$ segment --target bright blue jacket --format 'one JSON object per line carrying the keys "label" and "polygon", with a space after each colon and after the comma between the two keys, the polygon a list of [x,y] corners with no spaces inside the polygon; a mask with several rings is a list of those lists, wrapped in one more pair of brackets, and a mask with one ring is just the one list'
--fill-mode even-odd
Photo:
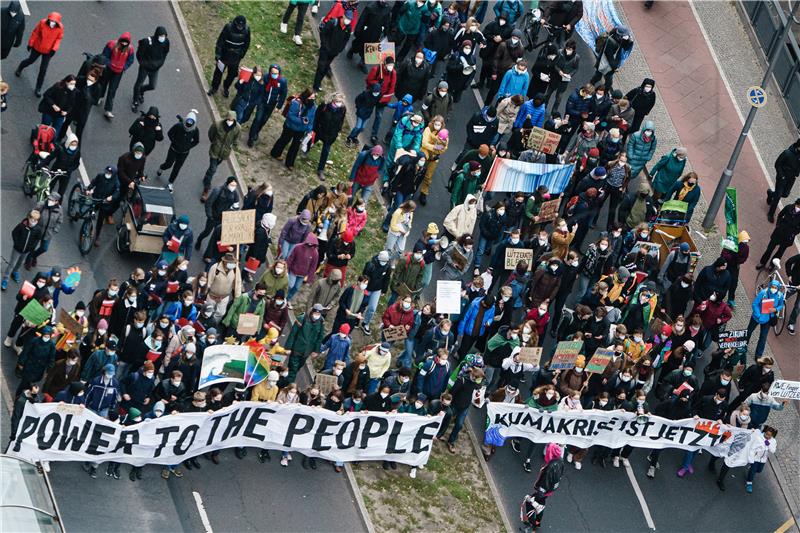
{"label": "bright blue jacket", "polygon": [[[309,105],[303,106],[302,102],[298,97],[291,102],[286,118],[285,123],[286,127],[293,131],[298,132],[302,131],[306,132],[310,132],[313,127],[316,111],[316,107],[313,103]],[[305,118],[307,122],[302,121]]]}
{"label": "bright blue jacket", "polygon": [[[467,331],[469,335],[473,331],[474,323],[478,313],[478,307],[485,297],[478,297],[473,300],[463,318],[459,323],[458,330],[459,335],[463,335]],[[488,309],[486,309],[483,315],[483,323],[482,323],[479,331],[480,335],[484,335],[487,326],[492,324],[495,312],[495,306],[493,305]]]}
{"label": "bright blue jacket", "polygon": [[[180,319],[180,315],[182,310],[182,301],[176,301],[168,304],[163,313],[169,316],[172,322],[176,322]],[[191,323],[197,320],[198,314],[198,309],[196,305],[192,305],[192,309],[189,313],[187,320]]]}
{"label": "bright blue jacket", "polygon": [[513,125],[514,128],[521,128],[523,125],[527,117],[530,116],[531,123],[533,127],[543,127],[546,112],[546,108],[544,104],[540,105],[539,107],[535,107],[532,99],[524,103],[520,109]]}
{"label": "bright blue jacket", "polygon": [[397,101],[393,103],[388,104],[387,107],[395,109],[392,118],[393,122],[397,123],[405,114],[413,112],[413,103],[412,105],[413,98],[411,94],[406,94],[402,99]]}
{"label": "bright blue jacket", "polygon": [[349,357],[352,341],[350,337],[341,338],[338,333],[334,333],[322,346],[321,351],[327,351],[327,354],[323,370],[327,370],[333,368],[335,360],[340,360],[349,365]]}
{"label": "bright blue jacket", "polygon": [[[757,294],[752,303],[752,319],[756,321],[760,324],[765,324],[769,322],[770,317],[775,313],[765,314],[761,312],[762,302],[765,299],[774,299],[774,307],[776,312],[782,309],[785,303],[784,298],[784,293],[780,291],[781,285],[777,280],[770,281],[770,283],[769,289],[763,289]],[[771,295],[770,290],[773,287],[779,290],[777,293]]]}
{"label": "bright blue jacket", "polygon": [[530,77],[527,70],[523,73],[519,73],[514,66],[507,70],[503,77],[497,94],[499,98],[516,95],[518,94],[523,95],[527,94],[528,89],[530,82]]}
{"label": "bright blue jacket", "polygon": [[409,151],[419,151],[421,144],[423,131],[425,127],[424,122],[416,128],[411,122],[411,115],[406,115],[400,119],[394,131],[387,157],[387,161],[394,161],[394,156],[399,148]]}

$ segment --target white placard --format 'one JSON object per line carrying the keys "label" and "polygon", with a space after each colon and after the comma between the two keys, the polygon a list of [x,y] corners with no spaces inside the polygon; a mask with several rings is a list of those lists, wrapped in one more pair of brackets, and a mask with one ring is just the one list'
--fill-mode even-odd
{"label": "white placard", "polygon": [[436,313],[458,314],[461,310],[461,281],[438,280],[436,294]]}
{"label": "white placard", "polygon": [[774,398],[794,400],[800,400],[800,382],[796,381],[782,380],[775,380],[771,386],[768,394]]}

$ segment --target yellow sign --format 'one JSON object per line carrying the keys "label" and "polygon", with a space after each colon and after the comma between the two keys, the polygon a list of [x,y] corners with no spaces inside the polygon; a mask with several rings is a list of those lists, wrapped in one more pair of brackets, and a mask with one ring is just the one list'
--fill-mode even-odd
{"label": "yellow sign", "polygon": [[247,244],[254,242],[255,220],[256,211],[253,209],[241,211],[225,211],[222,215],[222,226],[220,243],[228,245]]}

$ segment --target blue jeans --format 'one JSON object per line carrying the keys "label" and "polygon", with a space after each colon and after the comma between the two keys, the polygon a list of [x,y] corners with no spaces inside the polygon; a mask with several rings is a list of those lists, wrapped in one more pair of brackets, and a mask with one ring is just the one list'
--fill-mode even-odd
{"label": "blue jeans", "polygon": [[762,324],[758,324],[758,322],[751,317],[747,330],[748,343],[756,327],[760,327],[759,336],[755,353],[755,358],[757,359],[761,357],[766,347],[770,326],[769,322]]}
{"label": "blue jeans", "polygon": [[375,114],[372,126],[372,131],[371,135],[377,138],[380,128],[383,114],[387,104],[380,104],[375,107]]}
{"label": "blue jeans", "polygon": [[369,116],[365,118],[356,117],[355,127],[351,130],[347,137],[350,139],[357,141],[358,135],[364,130],[367,123],[370,117]]}
{"label": "blue jeans", "polygon": [[746,479],[747,483],[752,483],[756,474],[762,472],[764,467],[765,463],[759,462],[750,463],[747,474]]}
{"label": "blue jeans", "polygon": [[368,297],[368,306],[364,316],[363,324],[368,326],[378,306],[381,295],[381,290],[369,292]]}
{"label": "blue jeans", "polygon": [[47,252],[49,246],[50,240],[42,240],[39,245],[37,249],[30,253],[28,257],[28,263],[36,259],[41,255]]}
{"label": "blue jeans", "polygon": [[54,119],[50,114],[43,113],[41,123],[47,125],[49,125],[53,127],[55,131],[55,138],[58,138],[60,130],[64,123],[66,117],[60,116]]}
{"label": "blue jeans", "polygon": [[293,244],[286,241],[282,241],[281,246],[281,255],[284,259],[288,259],[288,257],[291,251],[296,245],[297,244]]}
{"label": "blue jeans", "polygon": [[486,238],[481,235],[479,238],[478,246],[475,258],[474,264],[475,268],[479,268],[481,264],[482,257],[487,250],[491,253],[493,242]]}
{"label": "blue jeans", "polygon": [[697,452],[695,451],[686,451],[681,468],[688,469],[692,464],[695,456]]}
{"label": "blue jeans", "polygon": [[357,192],[361,190],[361,197],[364,201],[368,205],[368,201],[372,194],[373,186],[365,186],[361,185],[356,182],[353,182],[352,191],[352,196],[351,205],[355,204],[355,200]]}
{"label": "blue jeans", "polygon": [[458,411],[455,415],[455,419],[454,426],[448,439],[448,444],[453,444],[455,443],[462,428],[467,415],[469,411],[469,405],[465,409]]}
{"label": "blue jeans", "polygon": [[390,223],[391,218],[395,210],[405,201],[406,197],[404,193],[400,192],[396,192],[393,197],[391,205],[387,212],[386,216],[383,222],[383,227],[384,231],[388,231]]}
{"label": "blue jeans", "polygon": [[304,279],[302,276],[296,276],[290,272],[288,274],[288,292],[286,296],[286,300],[290,301],[293,297],[300,289],[303,285]]}
{"label": "blue jeans", "polygon": [[413,337],[411,338],[406,338],[404,341],[405,350],[397,357],[397,366],[399,367],[412,368],[412,357],[414,353],[415,341]]}
{"label": "blue jeans", "polygon": [[376,392],[381,381],[381,379],[379,378],[371,378],[368,384],[368,389],[367,393],[372,394]]}

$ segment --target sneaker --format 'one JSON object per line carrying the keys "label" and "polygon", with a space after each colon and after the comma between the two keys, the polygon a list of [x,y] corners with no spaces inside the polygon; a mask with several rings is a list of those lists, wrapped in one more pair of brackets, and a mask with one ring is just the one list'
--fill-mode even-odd
{"label": "sneaker", "polygon": [[629,459],[623,457],[622,460],[622,464],[626,467],[630,466],[630,464]]}
{"label": "sneaker", "polygon": [[8,276],[4,276],[0,282],[0,290],[4,291],[7,290],[8,286]]}
{"label": "sneaker", "polygon": [[514,452],[519,453],[521,449],[520,444],[518,440],[512,439],[511,444],[511,446]]}
{"label": "sneaker", "polygon": [[745,489],[748,494],[752,494],[753,492],[753,483],[751,482],[747,482],[746,485]]}
{"label": "sneaker", "polygon": [[106,119],[110,120],[114,118],[114,114],[110,111],[105,111],[104,116]]}
{"label": "sneaker", "polygon": [[298,46],[302,46],[303,42],[301,37],[299,35],[295,35],[293,38],[293,42]]}
{"label": "sneaker", "polygon": [[568,463],[572,463],[574,457],[572,453],[568,453],[566,457],[566,459]]}
{"label": "sneaker", "polygon": [[293,310],[294,308],[291,302],[287,302],[287,307],[289,310]]}
{"label": "sneaker", "polygon": [[280,32],[284,34],[286,34],[288,31],[288,24],[286,23],[281,22],[280,25]]}
{"label": "sneaker", "polygon": [[120,478],[119,465],[117,465],[117,467],[112,470],[112,476],[115,480],[119,480]]}
{"label": "sneaker", "polygon": [[292,454],[290,453],[288,453],[287,456],[286,456],[289,461],[292,461],[293,459]]}
{"label": "sneaker", "polygon": [[167,468],[163,468],[161,472],[161,477],[166,480],[168,480],[170,476],[171,471]]}
{"label": "sneaker", "polygon": [[688,470],[688,469],[681,467],[677,472],[677,474],[676,475],[681,478],[682,478],[687,474]]}
{"label": "sneaker", "polygon": [[230,96],[229,89],[230,88],[224,87],[223,90],[222,94],[224,98],[228,98]]}
{"label": "sneaker", "polygon": [[317,175],[319,179],[319,180],[324,181],[325,179],[324,171],[320,170],[318,172],[317,170]]}
{"label": "sneaker", "polygon": [[88,472],[91,478],[96,479],[97,477],[97,468],[93,466],[91,466]]}
{"label": "sneaker", "polygon": [[316,15],[318,12],[318,6],[319,5],[315,4],[311,7],[311,13],[312,15]]}
{"label": "sneaker", "polygon": [[136,474],[134,470],[131,470],[129,473],[129,477],[130,481],[135,482],[136,480]]}
{"label": "sneaker", "polygon": [[368,324],[363,324],[361,327],[361,328],[365,334],[370,335],[371,335],[371,330]]}
{"label": "sneaker", "polygon": [[582,463],[578,461],[577,460],[574,464],[576,470],[581,470],[582,468]]}
{"label": "sneaker", "polygon": [[174,192],[174,186],[172,182],[170,182],[167,184],[167,188],[171,194],[172,193]]}
{"label": "sneaker", "polygon": [[455,454],[457,452],[453,443],[448,442],[447,444],[448,450],[451,454]]}
{"label": "sneaker", "polygon": [[530,460],[526,460],[523,464],[523,469],[526,471],[524,472],[530,473],[532,470],[531,464]]}
{"label": "sneaker", "polygon": [[216,93],[216,89],[212,89],[214,88],[207,90],[207,94],[208,96],[212,96]]}
{"label": "sneaker", "polygon": [[614,467],[619,468],[620,464],[620,460],[618,456],[614,456],[612,460],[613,465]]}
{"label": "sneaker", "polygon": [[409,477],[413,479],[416,479],[417,469],[418,468],[412,468],[409,473]]}
{"label": "sneaker", "polygon": [[22,73],[22,70],[18,68],[14,71],[14,75],[17,77],[20,77]]}
{"label": "sneaker", "polygon": [[794,335],[796,334],[795,330],[795,326],[791,324],[790,323],[787,327],[787,330],[790,335]]}
{"label": "sneaker", "polygon": [[378,137],[376,135],[372,135],[370,138],[370,143],[373,145],[377,145],[379,141]]}
{"label": "sneaker", "polygon": [[340,473],[342,472],[343,468],[343,467],[336,465],[334,465],[334,468],[335,472]]}
{"label": "sneaker", "polygon": [[420,204],[424,206],[427,204],[427,195],[423,193],[420,193],[419,200]]}
{"label": "sneaker", "polygon": [[654,479],[653,478],[655,477],[656,467],[651,465],[648,469],[646,474],[648,478]]}
{"label": "sneaker", "polygon": [[179,468],[174,468],[176,469],[171,470],[171,473],[176,476],[174,477],[181,478],[182,478],[184,474],[183,473]]}
{"label": "sneaker", "polygon": [[133,102],[131,106],[131,110],[133,113],[137,113],[139,105],[138,102]]}
{"label": "sneaker", "polygon": [[288,467],[288,460],[286,457],[282,457],[280,463],[282,467]]}
{"label": "sneaker", "polygon": [[689,465],[687,469],[687,470],[690,475],[694,474],[694,469],[692,465]]}
{"label": "sneaker", "polygon": [[12,272],[11,276],[15,283],[19,283],[21,279],[20,273],[17,271],[13,271],[15,272]]}
{"label": "sneaker", "polygon": [[7,336],[6,336],[3,342],[3,345],[8,348],[11,348],[13,345],[13,340],[11,337]]}
{"label": "sneaker", "polygon": [[719,490],[724,492],[726,489],[726,487],[723,479],[717,479],[717,482],[716,482],[719,489]]}

